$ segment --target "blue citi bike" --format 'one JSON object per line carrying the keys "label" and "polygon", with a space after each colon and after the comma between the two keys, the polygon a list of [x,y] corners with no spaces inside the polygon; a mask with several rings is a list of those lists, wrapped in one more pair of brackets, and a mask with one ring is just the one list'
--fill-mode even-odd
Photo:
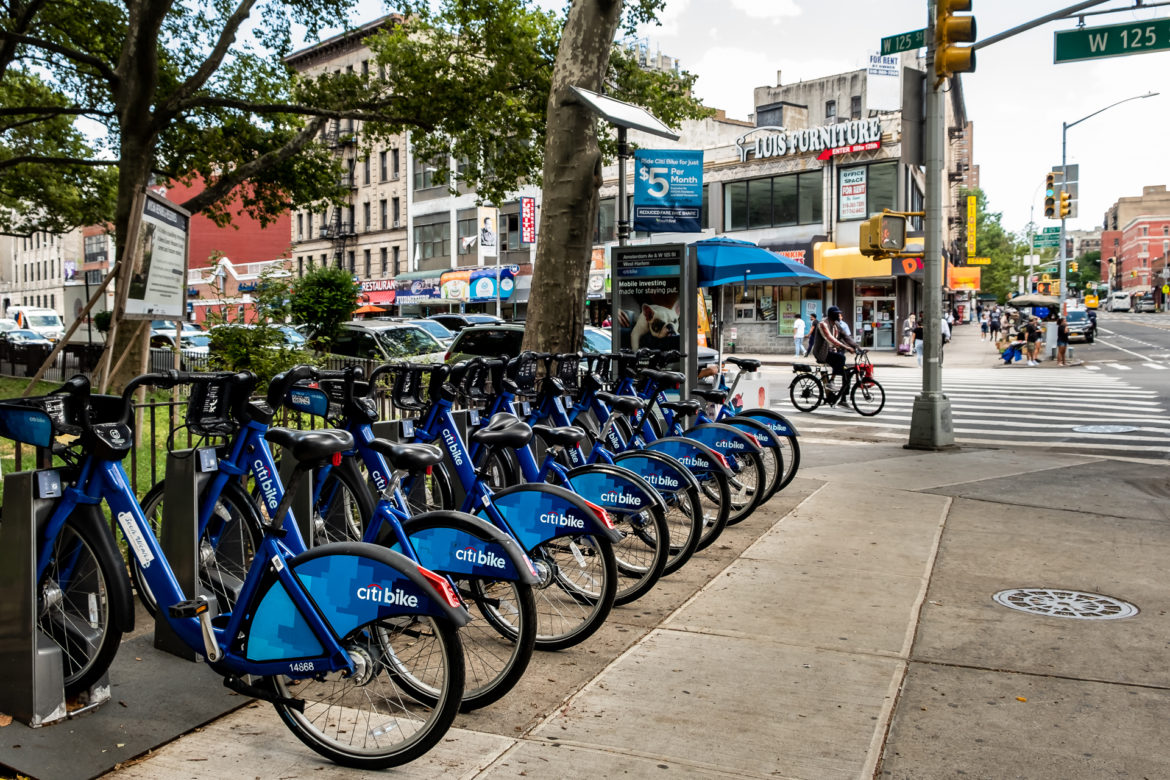
{"label": "blue citi bike", "polygon": [[[63,650],[67,696],[84,691],[106,672],[123,634],[133,628],[132,592],[114,536],[101,511],[104,502],[171,630],[237,692],[272,703],[288,728],[311,749],[342,765],[371,769],[399,765],[421,756],[443,737],[457,712],[465,678],[458,630],[469,618],[449,581],[390,549],[356,542],[329,544],[298,554],[288,544],[295,532],[282,523],[289,501],[282,501],[271,522],[265,524],[233,607],[225,612],[214,595],[184,593],[130,486],[122,462],[133,446],[130,399],[137,388],[223,382],[224,376],[170,372],[136,377],[120,396],[91,395],[89,380],[78,375],[47,396],[0,402],[0,435],[53,452],[63,463],[58,493],[41,496],[55,500],[49,518],[39,530],[36,567],[38,629]],[[293,483],[352,445],[352,436],[339,430],[301,431],[273,428],[266,436],[296,460]],[[418,684],[438,693],[433,703],[421,702],[409,693]]]}

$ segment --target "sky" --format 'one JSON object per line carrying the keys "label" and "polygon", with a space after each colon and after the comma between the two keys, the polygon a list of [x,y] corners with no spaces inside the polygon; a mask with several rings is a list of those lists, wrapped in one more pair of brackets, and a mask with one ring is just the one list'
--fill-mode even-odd
{"label": "sky", "polygon": [[[1068,163],[1080,165],[1078,217],[1069,221],[1070,230],[1100,227],[1104,213],[1119,197],[1141,195],[1143,185],[1170,184],[1170,155],[1165,137],[1170,127],[1170,51],[1053,65],[1053,31],[1076,27],[1076,19],[1050,23],[978,51],[976,72],[962,75],[968,117],[975,123],[974,155],[990,210],[1002,212],[1005,229],[1021,232],[1033,215],[1039,226],[1058,224],[1043,218],[1043,186],[1046,173],[1061,160],[1062,122],[1072,123],[1114,102],[1153,91],[1159,96],[1127,102],[1068,130]],[[698,75],[695,92],[709,107],[725,109],[731,118],[749,118],[754,87],[774,84],[778,69],[785,84],[865,67],[867,54],[878,49],[882,37],[926,27],[926,2],[849,0],[666,0],[660,24],[640,31],[653,48],[680,60],[681,67]],[[1071,0],[975,0],[973,7],[980,40],[1071,4]],[[1087,27],[1130,23],[1170,16],[1170,7],[1130,10],[1131,0],[1109,0],[1102,8],[1126,8],[1118,13],[1085,18]],[[369,21],[383,13],[380,3],[363,2],[359,21]],[[545,7],[560,8],[565,0],[536,0]]]}

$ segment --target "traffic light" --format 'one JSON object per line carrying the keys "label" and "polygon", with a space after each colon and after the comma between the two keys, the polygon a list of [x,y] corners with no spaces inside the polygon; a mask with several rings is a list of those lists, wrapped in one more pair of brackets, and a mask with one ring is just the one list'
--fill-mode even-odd
{"label": "traffic light", "polygon": [[900,215],[883,213],[871,217],[861,224],[859,231],[859,248],[862,255],[873,257],[880,257],[901,252],[905,248],[906,228],[906,218]]}
{"label": "traffic light", "polygon": [[1079,265],[1077,261],[1072,261],[1069,266],[1070,272],[1078,272]]}
{"label": "traffic light", "polygon": [[976,23],[973,16],[956,16],[956,12],[969,12],[972,7],[972,0],[937,0],[936,4],[934,61],[936,76],[941,79],[960,72],[974,72],[976,63],[975,52],[970,46],[957,46],[958,43],[973,43],[976,39]]}
{"label": "traffic light", "polygon": [[1062,189],[1059,195],[1060,205],[1059,207],[1061,220],[1067,217],[1071,211],[1070,196],[1066,190]]}
{"label": "traffic light", "polygon": [[1046,177],[1044,211],[1044,216],[1051,219],[1056,218],[1056,193],[1055,180],[1056,174],[1053,172],[1049,172]]}

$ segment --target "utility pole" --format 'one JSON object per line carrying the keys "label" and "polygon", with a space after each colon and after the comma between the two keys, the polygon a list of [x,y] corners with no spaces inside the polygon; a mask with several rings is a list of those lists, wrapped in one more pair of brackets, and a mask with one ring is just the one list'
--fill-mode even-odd
{"label": "utility pole", "polygon": [[927,55],[927,86],[925,108],[925,147],[926,169],[924,258],[924,294],[925,300],[923,332],[925,341],[922,392],[914,399],[909,439],[906,447],[912,449],[937,450],[955,447],[952,412],[949,400],[942,392],[941,373],[941,356],[943,205],[942,201],[944,168],[945,116],[944,95],[940,92],[941,80],[935,74],[936,40],[935,29],[937,0],[928,0]]}

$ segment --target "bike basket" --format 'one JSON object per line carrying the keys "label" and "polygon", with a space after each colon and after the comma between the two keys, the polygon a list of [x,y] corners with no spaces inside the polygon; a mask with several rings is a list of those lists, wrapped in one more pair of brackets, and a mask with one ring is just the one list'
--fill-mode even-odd
{"label": "bike basket", "polygon": [[558,356],[556,376],[561,382],[566,392],[575,395],[579,389],[581,368],[580,364],[581,356],[576,353],[568,353]]}
{"label": "bike basket", "polygon": [[[346,379],[321,379],[318,384],[320,388],[328,398],[328,405],[327,412],[324,416],[331,419],[336,419],[343,416],[347,398]],[[354,380],[352,388],[353,399],[363,398],[369,394],[370,387],[368,382]]]}
{"label": "bike basket", "polygon": [[483,362],[473,362],[468,364],[459,380],[459,388],[466,397],[473,403],[479,403],[487,400],[486,390],[491,374],[491,367]]}
{"label": "bike basket", "polygon": [[873,364],[867,361],[867,362],[857,364],[857,370],[858,376],[863,379],[872,379],[874,371]]}
{"label": "bike basket", "polygon": [[531,357],[517,358],[509,368],[509,376],[516,384],[520,395],[535,395],[538,376],[538,359]]}
{"label": "bike basket", "polygon": [[229,378],[220,381],[194,382],[190,386],[185,423],[191,433],[203,437],[229,437],[237,430],[237,425],[232,416],[234,385]]}

